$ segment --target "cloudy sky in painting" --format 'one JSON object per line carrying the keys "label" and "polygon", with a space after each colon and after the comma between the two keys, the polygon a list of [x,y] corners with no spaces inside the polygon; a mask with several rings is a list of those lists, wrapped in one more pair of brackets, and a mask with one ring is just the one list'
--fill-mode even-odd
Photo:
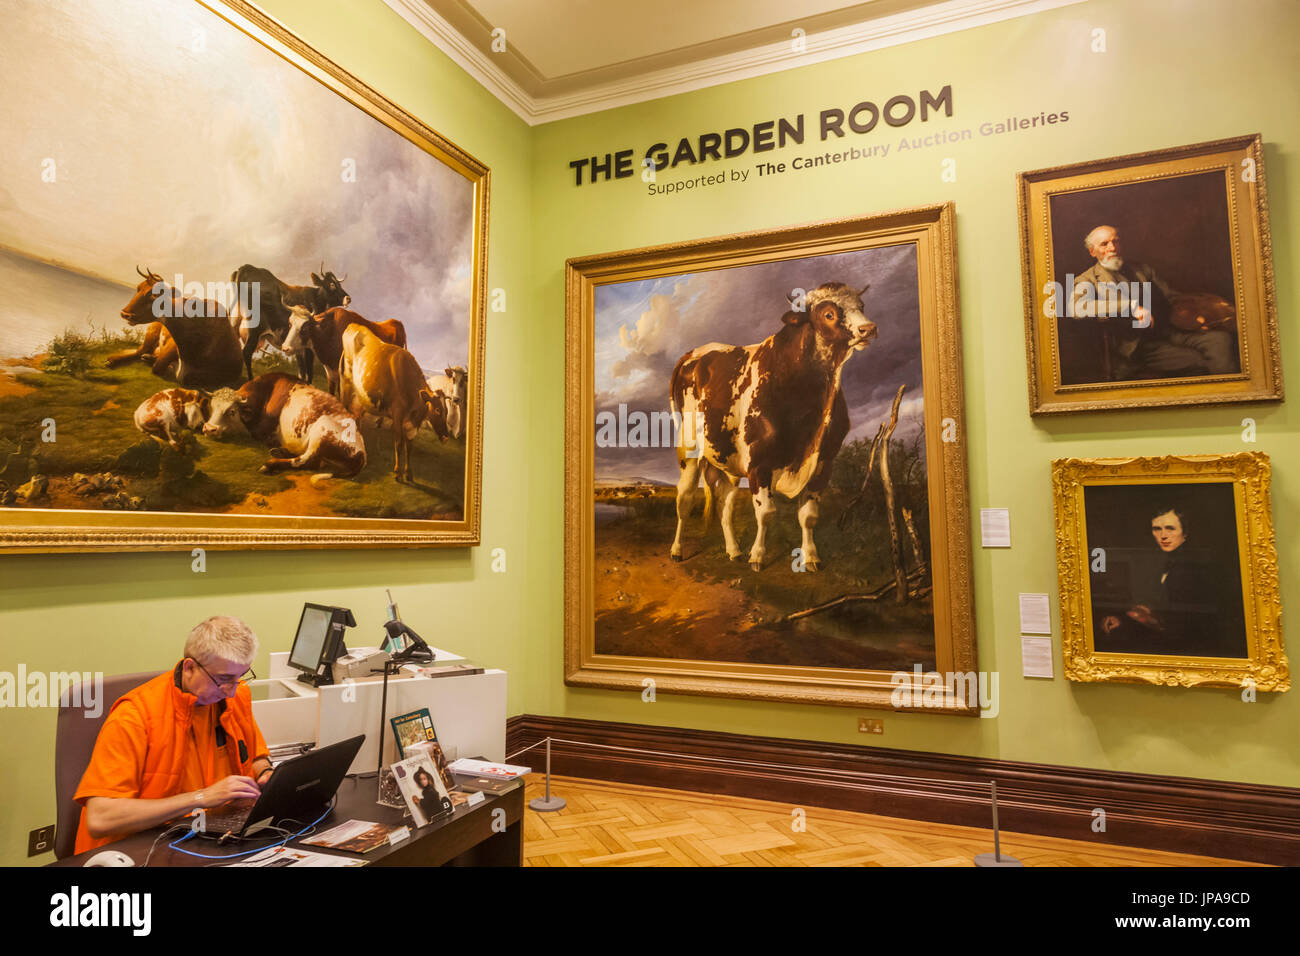
{"label": "cloudy sky in painting", "polygon": [[[915,245],[904,245],[599,286],[595,292],[595,408],[598,413],[626,404],[627,411],[668,412],[668,386],[674,364],[689,350],[711,342],[739,345],[755,344],[778,330],[789,305],[786,297],[794,288],[812,289],[825,282],[840,281],[855,288],[870,284],[864,303],[868,317],[878,325],[878,338],[864,351],[851,356],[844,367],[841,383],[849,409],[850,433],[846,441],[873,436],[881,420],[887,418],[898,385],[907,384],[895,438],[908,438],[922,427],[923,406],[918,281]],[[595,478],[599,481],[642,477],[675,483],[678,471],[672,448],[596,448]]]}
{"label": "cloudy sky in painting", "polygon": [[[7,139],[0,155],[0,244],[26,256],[134,286],[136,264],[203,283],[226,281],[240,264],[260,265],[292,284],[307,284],[321,265],[343,277],[354,310],[371,319],[399,318],[406,324],[411,349],[425,368],[467,363],[472,260],[473,184],[191,0],[0,0],[4,26],[0,34],[0,129],[24,131]],[[40,176],[46,159],[54,159],[56,181],[44,182]],[[344,160],[355,160],[356,182],[343,181]]]}

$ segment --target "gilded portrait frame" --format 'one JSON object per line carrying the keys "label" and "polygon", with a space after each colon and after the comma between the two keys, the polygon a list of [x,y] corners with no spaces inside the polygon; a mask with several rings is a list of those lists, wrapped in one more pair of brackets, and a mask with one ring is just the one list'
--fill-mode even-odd
{"label": "gilded portrait frame", "polygon": [[[1053,461],[1052,472],[1056,524],[1060,610],[1065,676],[1076,682],[1135,682],[1169,686],[1250,687],[1262,691],[1284,692],[1290,688],[1289,669],[1282,638],[1279,576],[1270,505],[1270,461],[1264,452],[1132,458],[1061,459]],[[1100,549],[1088,538],[1084,496],[1087,487],[1118,486],[1194,485],[1204,483],[1231,484],[1247,651],[1244,657],[1192,656],[1175,653],[1101,652],[1096,650],[1091,576]]]}
{"label": "gilded portrait frame", "polygon": [[[1283,391],[1262,138],[1256,134],[1018,173],[1017,185],[1030,411],[1033,416],[1087,411],[1283,400]],[[1080,272],[1092,264],[1073,234],[1063,249],[1054,248],[1052,200],[1100,196],[1113,187],[1155,187],[1199,174],[1221,175],[1229,248],[1214,251],[1226,263],[1230,260],[1240,371],[1221,374],[1190,374],[1125,378],[1117,369],[1112,379],[1065,383],[1063,350],[1055,314],[1061,306],[1050,290],[1067,262]],[[1135,261],[1145,257],[1128,248],[1125,256]]]}
{"label": "gilded portrait frame", "polygon": [[[977,716],[977,703],[941,683],[943,674],[975,674],[976,652],[965,418],[958,296],[954,204],[948,203],[867,216],[677,243],[572,259],[566,265],[565,677],[566,685],[644,692],[650,679],[656,692],[863,707]],[[898,244],[915,243],[921,308],[922,348],[934,590],[936,669],[921,680],[891,672],[595,653],[594,388],[595,290],[598,285]],[[902,680],[911,694],[897,694]],[[922,685],[928,695],[922,711]]]}
{"label": "gilded portrait frame", "polygon": [[0,507],[0,553],[184,550],[200,547],[210,549],[305,549],[471,546],[480,544],[486,312],[486,278],[488,239],[490,171],[486,165],[307,44],[278,21],[247,0],[175,0],[197,4],[223,21],[221,26],[240,32],[278,56],[284,70],[298,70],[416,147],[469,182],[473,194],[471,270],[469,280],[468,352],[469,403],[464,434],[466,439],[464,489],[460,519],[408,519],[404,518],[145,512]]}

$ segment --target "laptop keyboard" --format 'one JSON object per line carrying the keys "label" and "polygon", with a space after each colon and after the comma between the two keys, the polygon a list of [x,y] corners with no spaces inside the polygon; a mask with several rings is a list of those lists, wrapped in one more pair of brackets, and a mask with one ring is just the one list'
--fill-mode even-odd
{"label": "laptop keyboard", "polygon": [[243,830],[255,801],[234,801],[226,805],[205,812],[205,829],[209,832],[223,833],[230,832],[238,834]]}

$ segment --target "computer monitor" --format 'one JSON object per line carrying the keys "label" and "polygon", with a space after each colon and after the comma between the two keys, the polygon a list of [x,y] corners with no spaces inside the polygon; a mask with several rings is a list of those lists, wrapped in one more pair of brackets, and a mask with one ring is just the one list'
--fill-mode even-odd
{"label": "computer monitor", "polygon": [[297,680],[316,686],[332,683],[331,664],[346,652],[343,638],[346,626],[355,626],[355,620],[350,609],[305,603],[288,660],[290,666],[303,672]]}

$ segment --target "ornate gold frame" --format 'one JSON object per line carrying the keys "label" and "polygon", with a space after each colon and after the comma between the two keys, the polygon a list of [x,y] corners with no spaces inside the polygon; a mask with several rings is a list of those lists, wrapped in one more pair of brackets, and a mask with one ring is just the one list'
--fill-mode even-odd
{"label": "ornate gold frame", "polygon": [[[1017,176],[1030,411],[1034,415],[1113,409],[1282,400],[1283,389],[1274,286],[1271,242],[1261,136],[1252,135],[1024,172]],[[1055,275],[1051,244],[1050,199],[1051,195],[1216,170],[1224,172],[1232,236],[1233,280],[1238,292],[1237,312],[1243,371],[1234,375],[1061,386],[1056,318],[1048,314],[1044,287]],[[1253,179],[1242,178],[1247,169],[1253,170]]]}
{"label": "ornate gold frame", "polygon": [[[1252,686],[1261,691],[1287,691],[1290,687],[1289,669],[1281,635],[1279,578],[1270,505],[1270,461],[1264,453],[1254,452],[1223,455],[1166,456],[1157,458],[1055,459],[1052,470],[1057,534],[1057,550],[1065,676],[1079,682],[1119,681],[1176,686]],[[1229,482],[1233,483],[1249,658],[1221,658],[1098,652],[1094,650],[1088,550],[1083,492],[1087,485],[1134,485],[1174,482]]]}
{"label": "ornate gold frame", "polygon": [[[606,655],[594,653],[594,290],[597,285],[725,267],[907,243],[916,243],[920,291],[927,459],[932,465],[929,473],[937,669],[938,673],[976,671],[969,506],[955,237],[955,207],[948,203],[869,216],[685,242],[568,260],[566,268],[565,684],[640,692],[647,677],[663,692],[893,709],[891,672]],[[947,693],[924,708],[935,713],[974,715],[979,708]],[[943,419],[955,422],[956,441],[942,441]],[[906,708],[920,711],[922,685],[909,679],[917,705]]]}
{"label": "ornate gold frame", "polygon": [[305,43],[283,25],[246,0],[194,0],[203,7],[470,181],[474,187],[474,240],[469,353],[471,397],[466,429],[467,441],[463,517],[460,521],[318,517],[150,513],[0,508],[0,553],[217,549],[288,549],[471,546],[480,544],[485,338],[486,273],[490,171],[485,165]]}

